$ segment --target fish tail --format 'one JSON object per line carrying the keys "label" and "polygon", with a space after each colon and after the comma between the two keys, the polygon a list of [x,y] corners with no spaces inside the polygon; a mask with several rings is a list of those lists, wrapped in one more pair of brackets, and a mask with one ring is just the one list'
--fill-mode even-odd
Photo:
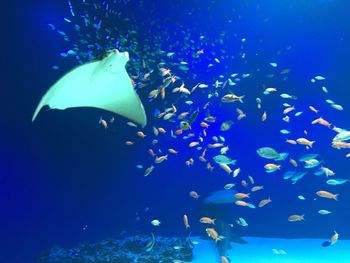
{"label": "fish tail", "polygon": [[338,198],[339,194],[336,194],[334,198],[337,202],[338,200]]}
{"label": "fish tail", "polygon": [[246,96],[244,95],[240,97],[239,96],[239,101],[242,103],[244,103],[243,98]]}

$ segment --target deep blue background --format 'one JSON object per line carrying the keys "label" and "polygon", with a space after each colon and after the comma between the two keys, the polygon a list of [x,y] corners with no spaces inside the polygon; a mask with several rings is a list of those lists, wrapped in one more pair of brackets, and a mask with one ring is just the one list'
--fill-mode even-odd
{"label": "deep blue background", "polygon": [[[187,157],[185,154],[159,168],[146,180],[134,166],[142,160],[151,161],[143,146],[128,148],[123,145],[131,130],[122,124],[114,126],[114,130],[104,130],[96,124],[101,113],[91,109],[78,109],[67,111],[52,111],[41,114],[35,123],[31,123],[31,116],[41,95],[61,75],[50,69],[62,49],[63,41],[47,28],[47,23],[54,22],[68,14],[67,4],[62,1],[24,1],[3,4],[1,48],[1,110],[2,120],[0,126],[0,252],[1,262],[32,262],[40,252],[54,245],[69,246],[84,240],[94,241],[107,237],[118,237],[121,231],[126,230],[130,235],[137,231],[147,233],[154,231],[148,222],[154,218],[159,218],[164,226],[156,234],[173,235],[186,235],[181,219],[184,212],[197,219],[199,206],[188,196],[188,191],[195,189],[204,194],[222,187],[224,180],[208,172],[199,164],[192,169],[180,168]],[[319,108],[340,127],[350,129],[349,107],[350,97],[349,86],[350,36],[349,1],[319,1],[286,0],[282,1],[203,1],[186,2],[174,5],[167,1],[163,1],[157,5],[155,15],[159,17],[174,17],[189,27],[200,25],[204,30],[230,30],[252,42],[247,53],[259,52],[259,58],[251,58],[251,65],[237,65],[238,72],[250,72],[250,67],[275,60],[292,70],[287,89],[301,97],[306,107],[310,101],[315,102],[320,101]],[[281,174],[265,175],[260,167],[265,163],[256,158],[254,151],[258,146],[273,145],[278,148],[289,149],[282,141],[274,142],[279,129],[261,126],[258,133],[254,121],[247,120],[236,126],[232,141],[232,154],[239,159],[241,168],[253,175],[259,183],[266,185],[266,193],[258,197],[264,198],[268,192],[275,201],[264,210],[248,211],[237,208],[236,213],[245,217],[251,223],[244,235],[300,237],[305,236],[328,237],[335,228],[344,237],[350,238],[348,223],[350,219],[349,205],[350,195],[346,185],[337,188],[341,201],[320,207],[311,201],[318,186],[324,186],[318,177],[311,176],[294,186],[281,180]],[[344,160],[344,153],[331,149],[329,145],[333,134],[319,127],[307,128],[318,139],[315,148],[341,178],[349,177],[347,169],[350,160]],[[331,92],[330,98],[345,106],[343,113],[327,108],[324,102],[327,97],[319,90],[314,91],[308,79],[318,74],[327,76],[326,84]],[[303,224],[291,225],[286,220],[288,213],[310,213]],[[327,207],[334,212],[325,220],[321,220],[316,210]],[[310,199],[303,207],[295,197],[301,193]],[[290,51],[276,57],[276,51],[289,45],[293,46]],[[243,17],[230,25],[225,22],[230,15]],[[195,19],[181,17],[184,12],[193,10]],[[201,234],[202,229],[193,222],[194,234]],[[135,222],[135,216],[139,210],[142,221]],[[271,103],[269,110],[282,109]],[[305,127],[294,126],[289,128],[302,131]],[[232,43],[232,49],[239,48],[238,43]],[[248,87],[242,91],[249,97]],[[150,212],[143,212],[148,205]],[[293,208],[298,205],[299,209],[293,212]],[[139,17],[140,21],[150,17]],[[232,15],[233,6],[237,11]],[[66,69],[73,67],[73,62]]]}

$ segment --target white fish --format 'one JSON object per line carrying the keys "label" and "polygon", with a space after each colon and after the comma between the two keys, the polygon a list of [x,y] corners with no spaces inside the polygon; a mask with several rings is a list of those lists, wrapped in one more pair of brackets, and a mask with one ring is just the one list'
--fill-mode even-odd
{"label": "white fish", "polygon": [[318,212],[319,214],[324,215],[331,214],[331,212],[327,210],[319,210]]}
{"label": "white fish", "polygon": [[226,184],[224,187],[224,189],[228,190],[234,187],[236,185],[232,183],[228,183],[230,184]]}
{"label": "white fish", "polygon": [[159,220],[155,219],[151,221],[151,224],[154,226],[160,226],[161,222]]}
{"label": "white fish", "polygon": [[328,89],[324,86],[322,88],[323,92],[328,93]]}
{"label": "white fish", "polygon": [[325,80],[326,78],[322,76],[319,75],[313,78],[316,80],[320,80],[318,81],[322,80]]}
{"label": "white fish", "polygon": [[241,226],[246,227],[248,226],[248,224],[244,218],[238,218],[240,219],[236,220],[236,223]]}
{"label": "white fish", "polygon": [[283,119],[283,121],[284,121],[288,123],[290,120],[289,116],[285,116]]}
{"label": "white fish", "polygon": [[298,197],[299,200],[306,200],[306,198],[304,196],[300,195]]}
{"label": "white fish", "polygon": [[272,62],[270,63],[269,64],[273,67],[277,67],[277,63]]}
{"label": "white fish", "polygon": [[234,170],[233,173],[233,177],[237,177],[240,172],[240,168],[238,168]]}
{"label": "white fish", "polygon": [[337,104],[332,104],[331,107],[337,110],[342,111],[343,109],[343,107],[341,105]]}

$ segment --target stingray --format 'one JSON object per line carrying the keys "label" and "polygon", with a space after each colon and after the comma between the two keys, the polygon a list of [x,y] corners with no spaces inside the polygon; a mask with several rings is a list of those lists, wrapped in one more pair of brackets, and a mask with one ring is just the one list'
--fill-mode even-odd
{"label": "stingray", "polygon": [[129,58],[128,52],[120,52],[115,49],[108,52],[97,60],[81,65],[72,70],[59,79],[45,94],[42,98],[33,115],[32,121],[34,121],[42,108],[46,105],[51,109],[57,109],[64,110],[69,108],[82,107],[93,107],[109,111],[123,116],[145,127],[147,120],[145,111],[141,101],[134,89],[130,78],[125,68],[125,66]]}

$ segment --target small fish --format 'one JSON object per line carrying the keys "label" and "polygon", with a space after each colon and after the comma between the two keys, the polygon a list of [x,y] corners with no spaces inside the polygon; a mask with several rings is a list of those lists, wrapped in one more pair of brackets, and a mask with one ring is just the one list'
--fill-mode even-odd
{"label": "small fish", "polygon": [[241,226],[246,227],[248,226],[248,224],[244,218],[238,218],[240,219],[236,220],[236,223]]}
{"label": "small fish", "polygon": [[174,154],[179,154],[177,153],[179,152],[174,149],[170,148],[169,150],[168,148],[168,152]]}
{"label": "small fish", "polygon": [[286,142],[293,145],[297,144],[297,142],[295,140],[287,139],[286,138]]}
{"label": "small fish", "polygon": [[291,99],[295,100],[298,98],[296,96],[287,94],[285,93],[281,94],[280,93],[280,97],[286,99]]}
{"label": "small fish", "polygon": [[318,110],[312,106],[309,106],[309,109],[315,113],[318,113],[320,111]]}
{"label": "small fish", "polygon": [[316,194],[320,197],[326,198],[328,199],[332,199],[337,201],[338,199],[339,194],[334,194],[327,191],[317,191]]}
{"label": "small fish", "polygon": [[266,198],[268,199],[264,199],[259,202],[258,207],[260,207],[260,208],[266,205],[267,205],[267,204],[272,202],[271,198]]}
{"label": "small fish", "polygon": [[188,217],[185,213],[183,217],[184,224],[186,228],[186,229],[190,228]]}
{"label": "small fish", "polygon": [[134,145],[134,142],[132,141],[127,141],[124,143],[128,146]]}
{"label": "small fish", "polygon": [[237,177],[240,172],[240,168],[236,168],[233,172],[233,176],[234,178]]}
{"label": "small fish", "polygon": [[164,128],[160,127],[158,129],[159,132],[164,134],[165,132],[166,134],[166,130]]}
{"label": "small fish", "polygon": [[225,190],[228,190],[234,187],[236,185],[232,183],[228,183],[230,184],[226,184],[224,187]]}
{"label": "small fish", "polygon": [[194,147],[200,144],[199,143],[199,142],[194,141],[196,142],[191,142],[189,145],[189,147]]}
{"label": "small fish", "polygon": [[155,219],[151,221],[151,224],[154,226],[160,226],[161,222],[159,220]]}
{"label": "small fish", "polygon": [[222,163],[219,164],[220,168],[221,168],[226,172],[229,174],[231,174],[233,172],[230,167],[226,164]]}
{"label": "small fish", "polygon": [[237,113],[239,114],[237,118],[237,120],[240,120],[246,117],[247,116],[241,109],[237,108],[236,108]]}
{"label": "small fish", "polygon": [[262,186],[255,186],[253,187],[252,187],[251,191],[254,192],[264,189],[264,187]]}
{"label": "small fish", "polygon": [[255,207],[253,204],[245,202],[246,201],[237,200],[239,201],[235,201],[235,204],[239,206],[249,207],[250,208],[254,209]]}
{"label": "small fish", "polygon": [[221,238],[214,228],[206,228],[206,233],[207,231],[208,236],[215,240],[217,242],[222,240],[222,236]]}
{"label": "small fish", "polygon": [[267,114],[265,110],[263,114],[262,113],[261,121],[264,121],[262,122],[266,121],[267,117]]}
{"label": "small fish", "polygon": [[146,136],[142,131],[138,131],[137,134],[140,138],[145,138]]}
{"label": "small fish", "polygon": [[339,185],[343,184],[350,181],[348,180],[350,179],[330,179],[325,182],[330,185],[335,185],[333,186],[338,185]]}
{"label": "small fish", "polygon": [[304,221],[305,219],[304,220],[304,215],[292,215],[288,217],[288,221],[291,222]]}
{"label": "small fish", "polygon": [[155,168],[153,165],[151,166],[145,170],[144,175],[144,176],[148,176],[154,169]]}
{"label": "small fish", "polygon": [[215,220],[217,219],[213,219],[208,217],[201,217],[199,221],[201,223],[207,224],[211,224],[215,225]]}
{"label": "small fish", "polygon": [[279,131],[281,132],[279,133],[284,134],[290,134],[291,132],[289,130],[283,129]]}
{"label": "small fish", "polygon": [[200,195],[195,191],[191,191],[189,194],[189,196],[195,199],[199,199]]}
{"label": "small fish", "polygon": [[312,148],[312,147],[315,142],[316,141],[309,141],[308,139],[304,138],[299,138],[295,141],[299,144],[304,145],[308,147],[308,148]]}
{"label": "small fish", "polygon": [[318,81],[322,80],[325,80],[326,78],[322,76],[319,75],[313,78],[316,80],[320,80]]}
{"label": "small fish", "polygon": [[249,198],[250,196],[249,192],[248,194],[244,193],[236,193],[234,196],[239,199]]}
{"label": "small fish", "polygon": [[331,214],[331,212],[327,210],[319,210],[318,213],[322,215],[326,215]]}
{"label": "small fish", "polygon": [[287,107],[289,108],[284,109],[283,114],[288,114],[290,112],[295,110],[296,109],[293,105],[292,107]]}
{"label": "small fish", "polygon": [[108,128],[108,124],[106,120],[105,120],[101,117],[100,116],[99,123],[101,125],[106,129]]}
{"label": "small fish", "polygon": [[332,244],[336,243],[338,241],[339,235],[335,230],[334,233],[332,237],[331,236],[331,240]]}
{"label": "small fish", "polygon": [[306,198],[304,196],[300,195],[298,197],[299,200],[306,200]]}
{"label": "small fish", "polygon": [[343,109],[343,107],[341,105],[337,104],[332,104],[331,107],[337,110],[342,111]]}
{"label": "small fish", "polygon": [[267,164],[263,167],[265,168],[267,172],[273,172],[280,169],[281,167],[281,165],[277,165],[270,163],[268,164]]}

